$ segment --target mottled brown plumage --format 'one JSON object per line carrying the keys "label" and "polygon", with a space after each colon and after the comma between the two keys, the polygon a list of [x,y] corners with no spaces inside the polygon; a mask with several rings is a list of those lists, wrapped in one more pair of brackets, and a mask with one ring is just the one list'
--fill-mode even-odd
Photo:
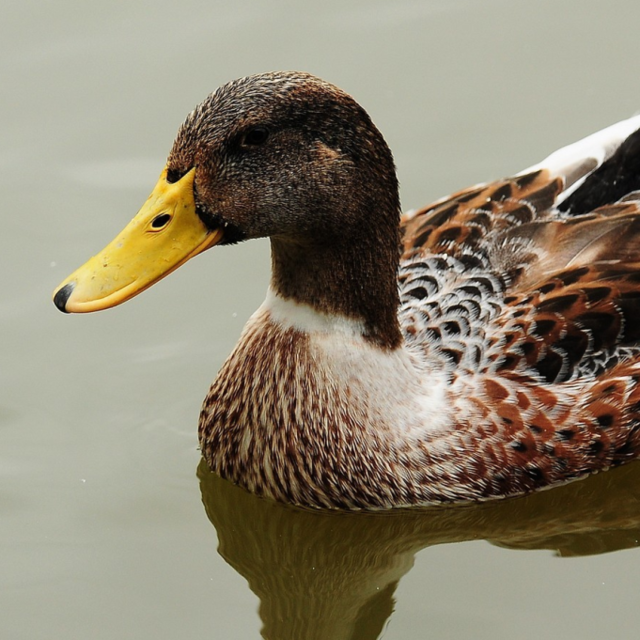
{"label": "mottled brown plumage", "polygon": [[[356,509],[477,500],[517,495],[571,480],[636,458],[640,449],[640,118],[632,118],[551,155],[547,160],[512,178],[468,189],[400,219],[397,182],[390,150],[364,110],[346,93],[306,73],[262,74],[235,81],[217,90],[188,116],[169,155],[166,178],[171,184],[191,174],[199,218],[227,244],[261,236],[272,239],[272,280],[267,300],[252,318],[214,382],[200,414],[200,441],[205,459],[214,471],[254,492],[301,505]],[[56,302],[63,311],[76,281],[56,293]]]}
{"label": "mottled brown plumage", "polygon": [[[399,275],[400,307],[395,292],[397,202],[395,176],[387,147],[364,113],[345,93],[303,74],[277,74],[246,79],[219,90],[191,115],[181,130],[168,164],[187,170],[199,156],[207,169],[197,188],[205,208],[222,199],[235,199],[228,213],[219,214],[248,236],[269,235],[272,239],[275,295],[325,314],[363,321],[363,335],[379,353],[406,352],[410,376],[445,385],[440,404],[433,398],[433,417],[418,416],[412,391],[403,396],[390,379],[367,396],[376,360],[364,352],[360,371],[354,338],[328,328],[329,340],[351,342],[336,352],[355,352],[340,362],[303,327],[271,316],[269,303],[254,316],[214,383],[201,413],[200,432],[203,452],[213,470],[255,492],[298,504],[345,508],[373,508],[412,504],[473,500],[516,495],[595,472],[634,458],[640,449],[640,349],[640,281],[638,241],[638,203],[632,190],[640,186],[640,176],[610,202],[603,193],[597,210],[580,210],[580,193],[598,191],[590,181],[604,162],[614,173],[616,143],[594,141],[595,151],[608,144],[604,157],[578,151],[571,161],[537,167],[513,178],[466,190],[401,220],[402,256]],[[242,131],[248,119],[287,132],[267,176],[259,163],[238,169],[252,184],[251,204],[223,164],[210,162],[225,150],[216,142],[212,151],[201,143],[210,129]],[[272,179],[286,196],[267,212],[272,218],[255,232],[257,208],[272,200]],[[259,96],[260,107],[245,115],[245,92]],[[569,193],[574,210],[561,212],[557,205]],[[394,335],[398,317],[403,331],[402,343]]]}

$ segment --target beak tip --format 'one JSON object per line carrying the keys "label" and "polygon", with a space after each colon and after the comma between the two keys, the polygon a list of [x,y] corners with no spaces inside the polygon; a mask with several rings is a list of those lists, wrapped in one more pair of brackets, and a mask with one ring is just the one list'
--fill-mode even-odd
{"label": "beak tip", "polygon": [[53,298],[53,301],[56,307],[61,311],[65,313],[69,313],[66,307],[66,305],[75,287],[75,282],[70,282],[59,289],[55,294]]}

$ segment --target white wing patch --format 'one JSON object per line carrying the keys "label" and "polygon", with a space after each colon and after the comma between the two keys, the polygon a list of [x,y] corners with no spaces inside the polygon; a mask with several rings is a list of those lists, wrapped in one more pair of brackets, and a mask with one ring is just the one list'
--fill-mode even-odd
{"label": "white wing patch", "polygon": [[569,145],[559,149],[540,162],[520,172],[517,176],[524,175],[539,170],[548,170],[552,178],[561,177],[565,179],[565,190],[557,197],[556,205],[560,204],[573,193],[584,183],[588,176],[610,158],[620,146],[629,136],[640,128],[640,114],[619,122]]}

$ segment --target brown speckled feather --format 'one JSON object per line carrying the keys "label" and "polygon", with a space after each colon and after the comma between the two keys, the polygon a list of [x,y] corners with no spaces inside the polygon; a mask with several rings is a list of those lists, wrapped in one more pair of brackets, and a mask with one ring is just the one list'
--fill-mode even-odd
{"label": "brown speckled feather", "polygon": [[518,177],[464,190],[437,204],[403,216],[403,243],[405,260],[416,252],[443,253],[458,255],[461,251],[476,248],[484,243],[493,234],[508,228],[544,218],[563,187],[563,180],[559,178],[550,179],[548,171],[538,170]]}
{"label": "brown speckled feather", "polygon": [[[403,258],[401,262],[401,291],[409,339],[418,340],[426,331],[430,336],[427,352],[439,344],[450,364],[452,380],[465,387],[480,419],[472,425],[465,417],[467,405],[457,413],[465,450],[475,450],[473,475],[490,480],[481,491],[486,496],[520,493],[610,467],[636,457],[640,446],[640,251],[640,202],[634,193],[590,212],[563,213],[556,208],[556,201],[575,176],[552,175],[550,171],[540,169],[516,177],[464,191],[434,205],[403,217]],[[430,292],[415,286],[433,275],[434,266],[416,282],[413,272],[436,255],[448,257],[439,267],[444,270],[455,261],[466,276],[456,286],[467,295],[467,309],[456,300],[458,318],[434,302],[446,284],[440,281]],[[430,310],[417,329],[415,296]],[[463,323],[481,325],[475,333]],[[472,337],[475,358],[468,357]],[[595,163],[582,163],[590,174]],[[495,304],[494,314],[480,311]],[[468,307],[471,299],[478,307]],[[448,332],[442,328],[454,324]]]}

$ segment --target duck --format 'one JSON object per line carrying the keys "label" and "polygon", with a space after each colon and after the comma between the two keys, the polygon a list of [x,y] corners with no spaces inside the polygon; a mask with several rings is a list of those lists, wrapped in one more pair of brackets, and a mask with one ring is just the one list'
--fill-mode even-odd
{"label": "duck", "polygon": [[564,483],[635,460],[640,450],[640,116],[632,117],[555,152],[540,163],[505,179],[468,188],[402,216],[393,154],[367,112],[347,92],[306,72],[270,72],[237,79],[217,89],[192,111],[180,127],[157,185],[139,212],[111,244],[66,279],[54,293],[54,304],[65,313],[93,312],[123,303],[208,248],[259,238],[271,239],[271,277],[266,299],[246,323],[237,345],[219,370],[201,409],[198,432],[202,454],[211,471],[255,494],[302,507],[353,510],[467,503],[517,496]]}

